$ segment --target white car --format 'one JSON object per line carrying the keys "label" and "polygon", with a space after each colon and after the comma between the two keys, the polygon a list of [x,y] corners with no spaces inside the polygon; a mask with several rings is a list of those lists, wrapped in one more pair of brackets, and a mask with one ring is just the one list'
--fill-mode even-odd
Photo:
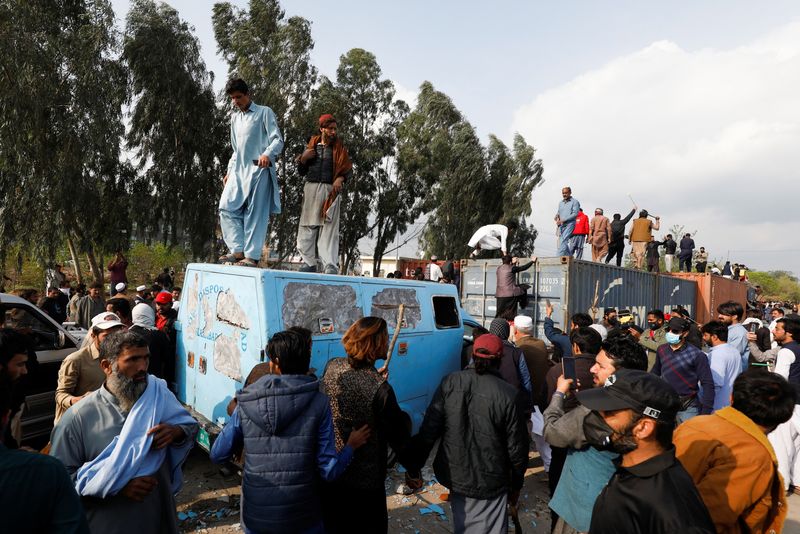
{"label": "white car", "polygon": [[49,435],[52,429],[55,412],[55,391],[58,373],[61,363],[66,356],[76,351],[87,332],[83,329],[69,330],[55,321],[42,310],[26,300],[9,294],[0,293],[0,311],[2,311],[2,327],[15,329],[32,337],[38,363],[28,365],[29,372],[21,385],[25,388],[26,397],[24,410],[22,416],[22,433],[24,441]]}

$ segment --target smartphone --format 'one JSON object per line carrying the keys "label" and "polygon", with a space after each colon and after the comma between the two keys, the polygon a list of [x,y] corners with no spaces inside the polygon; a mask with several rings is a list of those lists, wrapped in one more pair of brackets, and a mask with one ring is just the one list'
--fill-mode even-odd
{"label": "smartphone", "polygon": [[748,326],[750,334],[751,333],[756,333],[758,329],[758,324],[754,322],[751,323],[750,322]]}
{"label": "smartphone", "polygon": [[258,165],[258,161],[257,159],[253,159],[252,161],[254,165]]}
{"label": "smartphone", "polygon": [[562,372],[564,377],[568,379],[576,380],[575,357],[562,357]]}

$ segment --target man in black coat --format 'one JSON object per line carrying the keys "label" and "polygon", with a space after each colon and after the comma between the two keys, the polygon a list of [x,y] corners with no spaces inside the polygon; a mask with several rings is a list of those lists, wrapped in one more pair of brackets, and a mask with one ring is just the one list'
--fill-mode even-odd
{"label": "man in black coat", "polygon": [[625,218],[621,218],[620,214],[615,213],[611,222],[611,232],[612,234],[608,252],[605,262],[606,264],[610,263],[611,259],[616,257],[616,265],[621,266],[624,250],[625,226],[630,220],[634,214],[637,208],[635,206]]}
{"label": "man in black coat", "polygon": [[679,258],[680,270],[686,272],[691,272],[691,263],[695,246],[693,239],[691,238],[691,234],[687,233],[680,241],[680,247]]}
{"label": "man in black coat", "polygon": [[494,334],[484,334],[475,340],[473,347],[473,364],[468,368],[445,377],[433,397],[418,435],[413,438],[414,460],[408,470],[418,470],[423,466],[434,444],[441,439],[433,466],[438,481],[451,490],[450,499],[455,532],[473,531],[504,532],[507,521],[506,505],[516,506],[528,461],[529,442],[525,423],[519,415],[515,400],[517,391],[498,374],[503,351],[503,342]]}

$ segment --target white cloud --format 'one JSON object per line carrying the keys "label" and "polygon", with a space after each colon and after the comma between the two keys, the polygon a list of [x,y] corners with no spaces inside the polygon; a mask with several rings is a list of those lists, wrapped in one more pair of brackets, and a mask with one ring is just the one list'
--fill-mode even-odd
{"label": "white cloud", "polygon": [[[755,268],[782,268],[800,272],[800,219],[796,215],[800,209],[800,100],[800,21],[779,28],[754,42],[728,50],[706,49],[688,52],[671,41],[658,41],[641,50],[619,58],[536,96],[531,103],[516,111],[512,131],[518,131],[537,148],[545,166],[545,184],[533,194],[534,222],[540,230],[542,254],[555,250],[552,221],[562,185],[569,184],[587,212],[601,205],[608,214],[630,210],[629,191],[639,205],[662,216],[662,230],[676,224],[699,230],[697,241],[705,245],[713,257],[723,258],[730,249],[732,262],[739,260]],[[795,252],[757,253],[752,251],[777,249]]]}

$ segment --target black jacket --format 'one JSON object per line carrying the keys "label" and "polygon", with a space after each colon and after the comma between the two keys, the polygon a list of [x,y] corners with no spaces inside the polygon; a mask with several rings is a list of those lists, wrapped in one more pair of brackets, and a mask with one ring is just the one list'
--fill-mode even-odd
{"label": "black jacket", "polygon": [[661,454],[643,462],[626,468],[621,466],[621,458],[615,460],[616,472],[596,500],[591,519],[590,534],[714,534],[715,528],[708,511],[699,494],[691,477],[675,457],[675,448],[671,448]]}
{"label": "black jacket", "polygon": [[452,491],[475,499],[493,499],[513,489],[517,490],[522,487],[528,460],[529,441],[525,423],[519,415],[515,400],[517,392],[496,373],[477,374],[472,366],[464,371],[453,373],[444,378],[427,410],[419,434],[413,438],[415,468],[421,468],[436,441],[441,440],[433,465],[437,480]]}
{"label": "black jacket", "polygon": [[678,244],[673,240],[675,239],[666,239],[663,243],[663,245],[665,249],[665,253],[668,255],[674,255],[677,249]]}
{"label": "black jacket", "polygon": [[680,240],[680,249],[679,257],[684,258],[691,258],[693,254],[693,250],[695,246],[693,239],[685,237]]}
{"label": "black jacket", "polygon": [[631,210],[631,212],[624,218],[620,220],[615,219],[611,221],[610,226],[612,234],[611,242],[617,244],[622,243],[624,239],[625,226],[630,220],[634,214],[636,210]]}

